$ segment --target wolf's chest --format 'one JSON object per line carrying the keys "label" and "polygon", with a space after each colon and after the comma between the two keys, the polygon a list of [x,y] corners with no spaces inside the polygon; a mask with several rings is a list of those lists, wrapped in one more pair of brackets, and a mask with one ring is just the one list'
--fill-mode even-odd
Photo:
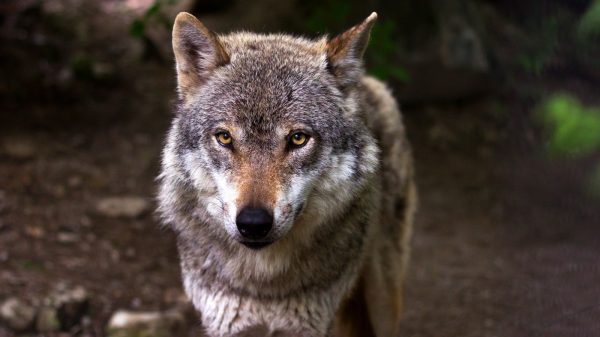
{"label": "wolf's chest", "polygon": [[325,336],[329,329],[339,303],[339,296],[331,292],[315,294],[303,294],[285,299],[271,300],[261,300],[223,291],[210,291],[203,289],[194,289],[192,296],[195,307],[200,311],[203,327],[210,336],[220,336],[224,337],[245,336],[246,331],[257,331],[262,336],[270,336],[271,334],[297,336]]}

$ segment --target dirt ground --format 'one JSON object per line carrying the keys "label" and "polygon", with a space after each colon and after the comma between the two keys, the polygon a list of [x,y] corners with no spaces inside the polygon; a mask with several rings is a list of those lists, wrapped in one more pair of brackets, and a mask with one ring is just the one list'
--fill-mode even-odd
{"label": "dirt ground", "polygon": [[[585,165],[579,162],[554,161],[544,157],[540,139],[526,113],[527,105],[520,97],[492,96],[451,103],[424,103],[404,107],[404,117],[416,160],[420,205],[414,231],[412,261],[407,282],[402,336],[419,337],[600,336],[600,201],[589,198],[582,190]],[[44,122],[4,124],[0,129],[0,137],[5,147],[13,145],[22,150],[0,152],[0,300],[13,296],[36,302],[59,284],[83,285],[91,294],[91,319],[83,328],[60,336],[104,336],[105,323],[116,309],[151,310],[168,308],[180,287],[180,275],[173,234],[160,228],[153,212],[159,157],[171,114],[174,86],[171,64],[149,63],[133,70],[138,76],[111,83],[92,102],[42,102],[36,101],[2,102],[3,113],[19,114],[19,109],[61,109],[69,117],[110,108],[110,123],[101,118],[62,127],[60,123]],[[95,204],[104,197],[139,196],[151,203],[149,211],[134,219],[110,218],[97,213]],[[509,114],[497,114],[498,101]],[[0,327],[0,337],[12,336],[10,332]],[[198,335],[198,326],[191,328],[190,335]]]}
{"label": "dirt ground", "polygon": [[[600,290],[598,286],[600,254],[600,212],[597,201],[586,196],[582,191],[585,164],[549,161],[539,150],[537,141],[531,141],[532,126],[527,122],[506,121],[500,123],[497,135],[488,141],[472,139],[481,129],[494,130],[494,125],[485,116],[486,105],[469,104],[461,108],[445,109],[431,120],[416,112],[409,112],[407,119],[415,147],[421,202],[413,243],[414,247],[407,288],[406,310],[403,332],[405,336],[598,336],[600,329]],[[453,148],[436,148],[435,143],[423,136],[434,123],[445,123],[463,143]]]}
{"label": "dirt ground", "polygon": [[[579,195],[573,172],[563,167],[548,169],[548,163],[524,158],[523,154],[503,154],[502,139],[507,135],[498,135],[498,139],[478,139],[477,132],[493,124],[474,113],[489,106],[485,101],[460,106],[407,110],[405,116],[417,163],[420,198],[420,206],[415,227],[413,256],[407,286],[403,336],[597,336],[600,311],[599,264],[600,251],[597,207]],[[169,295],[181,287],[173,235],[159,228],[152,212],[133,220],[105,218],[94,213],[94,205],[99,198],[118,195],[140,195],[152,201],[160,151],[169,114],[165,109],[158,117],[156,125],[147,125],[135,120],[102,130],[28,133],[18,135],[35,143],[35,154],[29,159],[4,159],[0,167],[2,213],[0,219],[0,299],[16,295],[33,300],[42,297],[59,282],[82,285],[91,292],[92,303],[90,335],[100,336],[111,313],[117,309],[158,309],[169,307]],[[432,135],[437,128],[446,128],[453,140],[438,141]],[[59,238],[68,232],[76,239],[65,241]]]}

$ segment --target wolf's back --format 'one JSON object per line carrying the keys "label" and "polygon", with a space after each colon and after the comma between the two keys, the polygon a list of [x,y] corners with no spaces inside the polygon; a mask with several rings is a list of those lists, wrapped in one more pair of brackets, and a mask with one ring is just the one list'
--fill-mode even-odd
{"label": "wolf's back", "polygon": [[413,219],[417,203],[417,192],[415,183],[413,162],[410,145],[407,140],[400,110],[390,90],[381,82],[371,77],[364,77],[361,82],[362,88],[360,92],[363,116],[369,129],[377,141],[380,149],[380,173],[377,182],[381,191],[380,196],[380,219],[373,229],[368,256],[363,273],[362,285],[373,330],[377,336],[398,336],[398,324],[402,311],[404,278],[410,255],[410,242],[412,235]]}

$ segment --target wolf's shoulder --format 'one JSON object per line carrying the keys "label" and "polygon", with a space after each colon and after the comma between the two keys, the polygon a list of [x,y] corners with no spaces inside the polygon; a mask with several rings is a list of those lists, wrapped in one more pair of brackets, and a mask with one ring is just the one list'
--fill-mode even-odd
{"label": "wolf's shoulder", "polygon": [[397,103],[394,97],[390,88],[383,82],[371,76],[366,75],[361,78],[361,85],[363,89],[363,93],[365,97],[369,102],[367,103],[375,103],[376,108],[382,109],[383,108],[387,110],[394,109],[398,109]]}
{"label": "wolf's shoulder", "polygon": [[381,146],[385,146],[394,140],[389,138],[404,138],[404,128],[400,109],[397,102],[388,86],[381,81],[370,76],[365,76],[360,80],[359,93],[361,97],[361,112],[367,125],[379,142]]}

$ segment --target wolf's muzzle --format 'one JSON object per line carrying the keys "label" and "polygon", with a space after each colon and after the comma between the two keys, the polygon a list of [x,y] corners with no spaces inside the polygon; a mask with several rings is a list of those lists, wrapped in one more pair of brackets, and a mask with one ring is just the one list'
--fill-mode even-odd
{"label": "wolf's muzzle", "polygon": [[241,210],[236,219],[236,224],[239,232],[245,239],[254,240],[260,240],[265,238],[269,233],[273,224],[273,218],[269,211],[263,208],[258,208],[246,207]]}

